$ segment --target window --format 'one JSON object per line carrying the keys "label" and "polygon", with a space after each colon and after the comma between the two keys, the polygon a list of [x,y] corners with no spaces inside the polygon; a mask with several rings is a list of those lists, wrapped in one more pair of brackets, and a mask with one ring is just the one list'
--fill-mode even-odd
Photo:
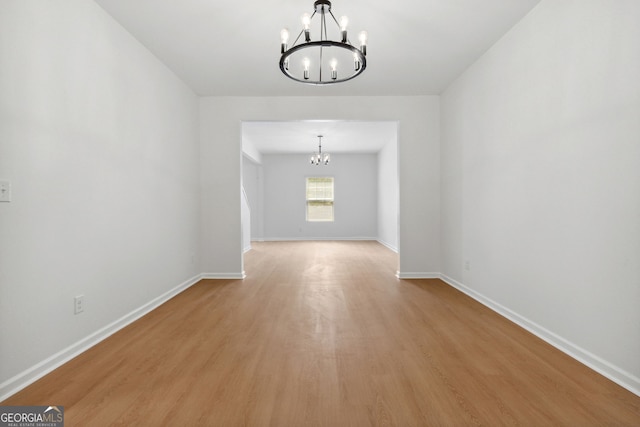
{"label": "window", "polygon": [[334,177],[306,177],[306,220],[312,222],[330,222],[334,221]]}

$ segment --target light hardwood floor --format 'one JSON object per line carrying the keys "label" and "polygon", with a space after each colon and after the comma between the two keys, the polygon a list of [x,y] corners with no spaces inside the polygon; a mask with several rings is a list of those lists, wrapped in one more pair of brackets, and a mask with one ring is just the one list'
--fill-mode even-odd
{"label": "light hardwood floor", "polygon": [[67,426],[149,425],[195,426],[366,426],[373,425],[418,426],[509,425],[542,426],[640,425],[640,398],[594,372],[439,280],[397,280],[397,256],[376,242],[255,242],[245,261],[246,280],[204,280],[14,396],[1,405],[64,405]]}

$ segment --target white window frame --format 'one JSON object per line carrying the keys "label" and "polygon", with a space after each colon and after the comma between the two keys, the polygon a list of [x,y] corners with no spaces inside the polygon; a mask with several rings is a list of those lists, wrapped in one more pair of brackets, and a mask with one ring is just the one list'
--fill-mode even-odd
{"label": "white window frame", "polygon": [[[305,178],[305,214],[307,222],[335,222],[335,178],[332,176],[309,176]],[[321,197],[309,198],[309,182],[314,179],[331,179],[331,197]],[[313,203],[320,203],[330,205],[331,209],[331,217],[322,218],[310,216],[310,208]]]}

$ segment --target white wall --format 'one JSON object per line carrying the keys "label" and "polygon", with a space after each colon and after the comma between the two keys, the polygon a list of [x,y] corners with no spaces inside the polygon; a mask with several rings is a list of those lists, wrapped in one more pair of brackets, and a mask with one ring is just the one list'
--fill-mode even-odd
{"label": "white wall", "polygon": [[204,272],[213,277],[240,277],[242,270],[240,215],[241,121],[246,120],[390,120],[399,122],[399,201],[400,229],[399,234],[400,274],[404,276],[424,276],[437,274],[440,270],[440,248],[439,225],[440,220],[439,117],[439,96],[393,97],[319,97],[209,97],[200,99],[202,218],[202,258]]}
{"label": "white wall", "polygon": [[242,191],[241,204],[241,211],[242,231],[243,251],[245,252],[251,249],[251,227],[252,217],[248,199],[247,194],[243,187]]}
{"label": "white wall", "polygon": [[[263,203],[262,166],[246,156],[243,156],[242,171],[242,184],[246,194],[251,214],[250,227],[250,240],[262,240],[263,236]],[[256,151],[256,152],[262,159],[262,155]]]}
{"label": "white wall", "polygon": [[[326,165],[310,165],[309,156],[304,154],[263,154],[264,192],[264,218],[265,240],[359,239],[375,240],[377,235],[377,154],[357,154],[333,153],[330,164]],[[334,222],[306,222],[305,178],[314,176],[334,176]]]}
{"label": "white wall", "polygon": [[256,164],[260,164],[262,161],[262,154],[258,150],[253,143],[246,138],[242,138],[242,151],[245,157],[249,159]]}
{"label": "white wall", "polygon": [[378,214],[377,235],[379,241],[391,249],[397,252],[398,248],[398,180],[397,139],[388,142],[378,154]]}
{"label": "white wall", "polygon": [[[84,340],[195,276],[201,270],[197,263],[199,245],[198,104],[194,94],[93,2],[82,0],[36,1],[2,1],[0,14],[0,179],[12,180],[13,202],[0,204],[0,398],[83,347]],[[80,294],[85,295],[85,313],[73,315],[73,297]]]}
{"label": "white wall", "polygon": [[442,94],[442,239],[443,271],[451,280],[603,373],[640,393],[640,78],[640,1],[593,1],[544,0]]}

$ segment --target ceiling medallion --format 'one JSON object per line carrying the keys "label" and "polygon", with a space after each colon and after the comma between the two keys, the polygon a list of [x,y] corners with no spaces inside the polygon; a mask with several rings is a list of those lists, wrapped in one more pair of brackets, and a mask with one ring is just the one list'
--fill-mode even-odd
{"label": "ceiling medallion", "polygon": [[[339,22],[331,11],[331,2],[327,0],[316,0],[314,4],[314,12],[310,15],[306,12],[302,17],[303,27],[292,45],[288,45],[290,34],[286,28],[281,31],[281,55],[279,63],[280,70],[288,77],[299,82],[315,85],[324,85],[348,81],[360,75],[366,69],[366,56],[367,34],[364,30],[359,35],[359,47],[352,45],[348,38],[347,26],[348,22],[347,16],[342,16]],[[319,35],[318,40],[312,40],[312,19],[319,15],[319,25],[314,27],[314,33]],[[327,27],[327,20],[336,24]]]}

